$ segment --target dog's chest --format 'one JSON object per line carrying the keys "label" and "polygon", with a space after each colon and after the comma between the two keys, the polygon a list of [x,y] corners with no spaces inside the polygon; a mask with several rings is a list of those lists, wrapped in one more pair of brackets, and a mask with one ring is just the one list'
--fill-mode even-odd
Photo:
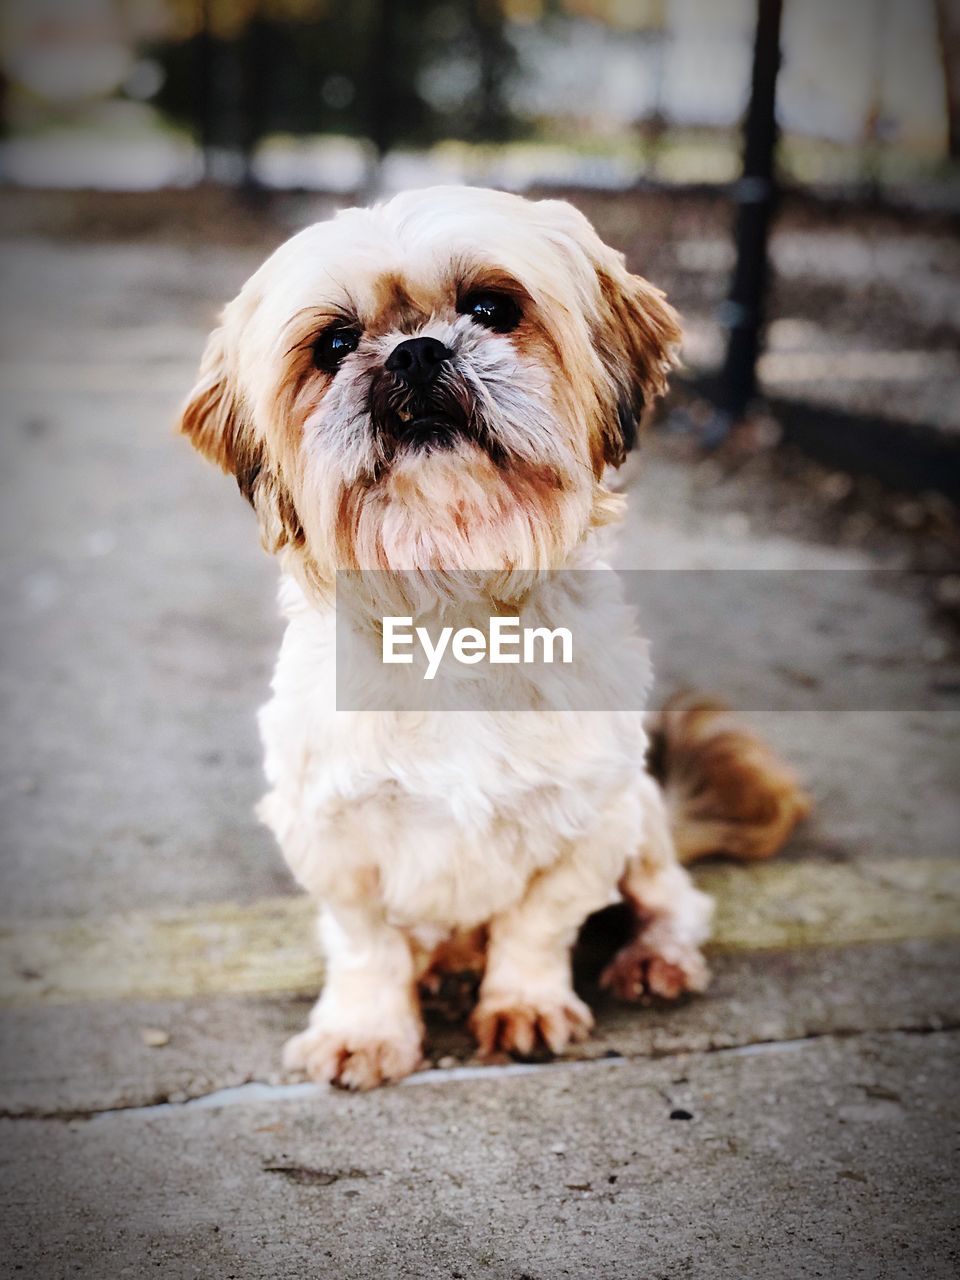
{"label": "dog's chest", "polygon": [[297,878],[320,897],[335,898],[355,878],[374,872],[387,912],[397,924],[465,928],[485,921],[520,900],[533,874],[549,865],[598,824],[613,795],[632,781],[641,765],[644,738],[638,720],[594,715],[551,717],[514,715],[389,717],[380,723],[370,715],[330,717],[325,724],[269,705],[261,719],[274,790],[262,809]]}
{"label": "dog's chest", "polygon": [[619,712],[344,712],[335,710],[334,639],[329,622],[307,615],[288,628],[274,680],[274,697],[260,713],[266,772],[272,789],[260,809],[299,882],[318,897],[331,900],[357,892],[351,886],[377,884],[389,914],[399,923],[469,928],[516,903],[537,871],[551,864],[599,825],[617,794],[634,785],[643,761],[645,739],[639,714]]}
{"label": "dog's chest", "polygon": [[387,912],[394,923],[410,927],[428,923],[443,928],[466,928],[485,922],[520,899],[533,875],[560,857],[564,843],[555,797],[546,792],[528,795],[525,813],[513,805],[485,804],[485,812],[469,812],[470,802],[461,795],[456,805],[441,797],[415,796],[397,789],[385,788],[383,794],[357,803],[355,817],[370,831],[382,831],[383,839],[378,848],[369,850],[377,867],[379,886]]}

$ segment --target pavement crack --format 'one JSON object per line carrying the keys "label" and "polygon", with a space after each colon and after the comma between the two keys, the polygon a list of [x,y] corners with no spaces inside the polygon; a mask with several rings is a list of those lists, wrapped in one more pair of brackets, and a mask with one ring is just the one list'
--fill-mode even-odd
{"label": "pavement crack", "polygon": [[[484,1080],[554,1071],[622,1066],[681,1057],[739,1057],[795,1051],[824,1040],[844,1041],[866,1037],[949,1035],[960,1032],[960,1023],[928,1019],[924,1022],[883,1028],[844,1028],[809,1032],[794,1037],[762,1039],[738,1045],[713,1044],[680,1046],[625,1055],[609,1048],[593,1057],[485,1065],[469,1063],[447,1068],[429,1068],[403,1079],[396,1087],[415,1087]],[[338,1092],[328,1085],[309,1082],[279,1083],[252,1081],[171,1102],[164,1097],[152,1103],[82,1109],[16,1110],[0,1108],[0,1120],[15,1122],[96,1122],[121,1116],[150,1118],[174,1115],[185,1111],[315,1098]],[[287,1168],[278,1165],[268,1170],[282,1175]],[[288,1174],[296,1181],[296,1172]]]}
{"label": "pavement crack", "polygon": [[274,1163],[261,1166],[264,1172],[280,1175],[290,1181],[299,1185],[316,1186],[328,1186],[342,1180],[367,1178],[368,1174],[365,1170],[354,1168],[343,1170],[327,1170],[294,1164]]}

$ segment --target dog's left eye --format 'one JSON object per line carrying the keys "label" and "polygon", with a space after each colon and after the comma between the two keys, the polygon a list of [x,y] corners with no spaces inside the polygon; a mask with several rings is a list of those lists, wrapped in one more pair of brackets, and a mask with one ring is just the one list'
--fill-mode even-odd
{"label": "dog's left eye", "polygon": [[458,305],[458,312],[469,316],[483,326],[499,333],[508,333],[516,328],[521,318],[521,310],[515,299],[506,294],[489,291],[482,291],[469,294]]}
{"label": "dog's left eye", "polygon": [[344,359],[358,348],[361,334],[358,330],[344,327],[335,327],[325,331],[313,346],[313,359],[316,367],[330,373],[335,373]]}

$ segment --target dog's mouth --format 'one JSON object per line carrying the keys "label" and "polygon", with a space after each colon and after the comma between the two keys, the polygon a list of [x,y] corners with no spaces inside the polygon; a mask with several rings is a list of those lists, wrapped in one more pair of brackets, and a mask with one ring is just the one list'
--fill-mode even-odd
{"label": "dog's mouth", "polygon": [[392,433],[400,446],[416,450],[428,448],[450,448],[469,434],[467,421],[460,415],[433,408],[424,410],[405,410],[396,413]]}
{"label": "dog's mouth", "polygon": [[389,466],[398,456],[460,449],[471,445],[485,451],[496,463],[502,461],[503,455],[479,410],[474,394],[463,379],[453,375],[438,379],[430,388],[412,388],[399,385],[394,379],[381,378],[375,381],[370,392],[370,420],[378,457],[378,470]]}
{"label": "dog's mouth", "polygon": [[455,448],[460,442],[472,440],[478,443],[483,432],[476,418],[472,402],[464,396],[449,392],[444,394],[374,397],[371,406],[371,419],[383,460],[387,461],[399,452]]}

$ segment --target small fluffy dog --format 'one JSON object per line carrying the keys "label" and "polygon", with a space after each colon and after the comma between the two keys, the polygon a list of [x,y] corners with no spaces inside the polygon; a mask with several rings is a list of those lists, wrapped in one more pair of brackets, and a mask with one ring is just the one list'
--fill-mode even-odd
{"label": "small fluffy dog", "polygon": [[[491,611],[537,609],[540,575],[551,570],[603,568],[596,532],[616,517],[621,501],[604,486],[604,471],[623,462],[645,407],[661,394],[681,336],[677,316],[658,289],[632,273],[572,205],[477,189],[441,188],[406,193],[372,209],[351,209],[293,236],[249,279],[213,334],[179,426],[200,452],[232,474],[256,513],[265,547],[281,559],[285,633],[269,701],[260,717],[269,790],[260,810],[298,880],[318,902],[327,980],[306,1029],[285,1047],[286,1067],[348,1087],[367,1088],[411,1073],[421,1060],[423,1032],[417,985],[435,968],[482,956],[483,975],[471,1026],[482,1052],[561,1051],[590,1032],[592,1015],[571,984],[571,947],[586,916],[624,896],[636,910],[636,938],[613,959],[604,980],[623,996],[673,996],[705,988],[709,974],[699,949],[707,937],[712,905],[680,865],[708,852],[765,857],[777,849],[805,808],[793,777],[765,745],[715,707],[680,702],[667,709],[650,743],[638,711],[536,711],[538,674],[510,668],[518,710],[484,709],[468,711],[336,710],[334,613],[338,570],[357,570],[449,581]],[[350,620],[356,634],[378,644],[383,614],[369,601]],[[415,619],[443,613],[443,593],[424,589],[409,606]],[[606,655],[641,645],[620,610]]]}

